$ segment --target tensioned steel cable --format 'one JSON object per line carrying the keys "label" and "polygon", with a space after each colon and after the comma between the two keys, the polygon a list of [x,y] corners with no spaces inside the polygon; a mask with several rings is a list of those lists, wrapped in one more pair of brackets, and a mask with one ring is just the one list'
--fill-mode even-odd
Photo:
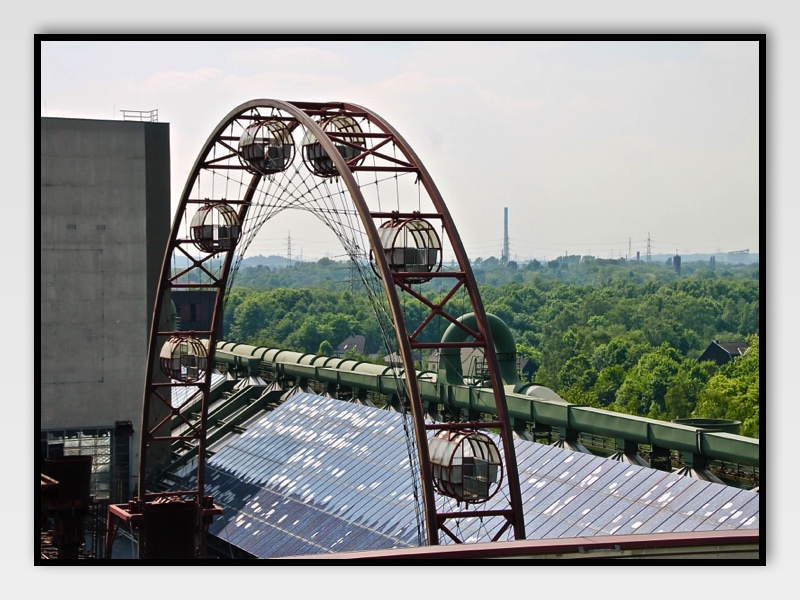
{"label": "tensioned steel cable", "polygon": [[[309,211],[330,229],[341,243],[363,284],[377,321],[384,347],[388,354],[397,354],[398,349],[394,333],[394,326],[388,310],[385,295],[379,279],[369,266],[368,239],[362,222],[339,176],[321,177],[311,172],[300,158],[296,156],[289,170],[263,176],[243,222],[227,286],[229,292],[244,256],[263,225],[285,209],[291,208]],[[379,211],[382,202],[381,184],[392,181],[399,196],[398,178],[396,173],[385,176],[374,170],[370,179],[366,180],[357,172],[355,177],[361,189],[366,189],[368,195],[377,200]],[[244,170],[238,170],[241,179],[236,180],[225,171],[211,171],[212,179],[223,178],[225,182],[212,184],[212,189],[224,187],[226,196],[234,196],[230,189],[238,187],[239,197],[243,197],[246,187]],[[411,473],[418,542],[424,545],[420,491],[416,475],[419,469],[411,468]],[[410,424],[403,405],[404,413],[403,424],[409,460],[412,466],[418,463],[415,437],[410,430]],[[403,379],[395,377],[397,396],[404,399],[408,394],[403,390]]]}
{"label": "tensioned steel cable", "polygon": [[[399,350],[395,336],[395,330],[394,325],[387,309],[385,294],[379,281],[372,270],[366,268],[366,261],[362,260],[366,253],[361,245],[355,239],[347,240],[340,238],[348,251],[366,290],[380,329],[384,348],[390,356],[398,354]],[[396,393],[401,402],[402,418],[407,455],[411,467],[410,471],[418,540],[418,545],[424,545],[425,538],[423,524],[421,495],[416,475],[419,469],[416,439],[410,428],[411,424],[407,414],[404,399],[409,396],[403,385],[405,380],[395,375],[394,380]],[[392,366],[396,374],[396,367]]]}

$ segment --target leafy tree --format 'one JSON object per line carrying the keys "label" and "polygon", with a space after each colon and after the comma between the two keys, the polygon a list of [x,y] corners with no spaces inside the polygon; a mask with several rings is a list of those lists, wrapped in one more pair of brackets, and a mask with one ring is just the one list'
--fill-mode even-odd
{"label": "leafy tree", "polygon": [[732,362],[725,365],[711,378],[701,392],[692,416],[696,418],[704,418],[737,420],[742,422],[740,434],[751,437],[759,437],[760,415],[760,402],[759,335],[752,335],[747,338],[749,348],[744,356],[735,358]]}
{"label": "leafy tree", "polygon": [[580,353],[567,360],[559,373],[558,382],[560,388],[578,387],[581,391],[588,391],[595,383],[598,375],[596,371],[592,368],[588,359],[584,354]]}
{"label": "leafy tree", "polygon": [[591,360],[593,367],[598,370],[603,370],[613,366],[618,366],[627,371],[636,364],[641,356],[651,348],[642,335],[627,334],[627,335],[614,338],[607,343],[598,345],[593,352]]}
{"label": "leafy tree", "polygon": [[[474,259],[473,265],[487,312],[497,315],[512,329],[519,355],[528,357],[536,364],[536,382],[551,388],[570,401],[664,419],[687,417],[732,418],[742,421],[742,433],[757,435],[759,422],[758,335],[760,324],[759,264],[739,266],[684,261],[680,277],[662,262],[617,260],[563,255],[545,265],[536,260],[512,266],[492,257]],[[224,305],[224,336],[237,342],[321,353],[355,332],[379,341],[391,326],[385,317],[377,318],[370,297],[363,289],[350,287],[351,263],[325,259],[314,262],[240,268]],[[754,339],[747,355],[722,368],[695,361],[712,339],[743,339]],[[408,294],[401,295],[410,331],[427,316],[430,310]],[[450,322],[437,315],[417,339],[421,342],[438,341]],[[424,295],[438,303],[449,290],[440,277],[418,287]],[[446,312],[458,316],[472,310],[467,293],[459,293],[447,302]]]}
{"label": "leafy tree", "polygon": [[531,271],[538,271],[542,268],[542,264],[538,260],[534,259],[525,264],[525,268],[526,270]]}
{"label": "leafy tree", "polygon": [[656,349],[644,355],[629,372],[619,390],[615,402],[610,408],[622,412],[658,419],[663,419],[667,416],[666,403],[666,392],[679,370],[682,357],[675,349],[665,343]]}
{"label": "leafy tree", "polygon": [[592,391],[599,407],[608,407],[615,399],[618,391],[625,379],[626,370],[620,365],[615,364],[602,369],[598,374]]}
{"label": "leafy tree", "polygon": [[700,394],[709,380],[715,369],[713,363],[699,364],[695,360],[685,359],[681,363],[678,371],[669,383],[665,395],[664,403],[666,412],[665,419],[670,420],[678,418],[684,418],[692,413],[697,403]]}
{"label": "leafy tree", "polygon": [[542,354],[536,347],[519,342],[516,343],[517,357],[520,358],[527,358],[532,364],[533,375],[532,375],[527,382],[524,376],[520,378],[527,383],[530,383],[537,378],[542,359]]}

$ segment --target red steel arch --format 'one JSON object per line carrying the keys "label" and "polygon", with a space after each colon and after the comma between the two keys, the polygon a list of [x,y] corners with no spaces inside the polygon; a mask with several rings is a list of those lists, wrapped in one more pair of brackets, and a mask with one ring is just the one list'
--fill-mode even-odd
{"label": "red steel arch", "polygon": [[[201,530],[197,553],[204,555],[204,530],[220,510],[205,492],[206,419],[216,343],[225,294],[244,249],[267,219],[286,208],[304,208],[333,226],[353,208],[385,294],[403,366],[404,389],[410,406],[419,464],[427,543],[440,544],[440,535],[462,544],[450,521],[465,518],[499,517],[501,523],[493,537],[500,540],[512,527],[514,539],[525,539],[524,524],[512,432],[501,375],[487,316],[461,238],[435,183],[415,152],[394,127],[370,110],[352,103],[286,102],[259,98],[236,107],[216,126],[197,158],[180,199],[162,269],[152,321],[143,405],[138,496],[128,504],[109,508],[115,518],[144,523],[148,507],[170,501],[197,505]],[[499,433],[504,473],[508,485],[507,505],[488,510],[472,504],[469,510],[450,510],[437,500],[432,475],[428,437],[442,431],[466,432],[490,429]],[[413,353],[421,349],[441,349],[449,347],[478,348],[484,353],[489,378],[480,385],[492,388],[496,407],[496,420],[441,423],[426,422]],[[377,224],[392,219],[400,221],[412,219],[440,224],[444,244],[453,255],[453,268],[420,273],[399,268],[388,259]],[[250,125],[267,122],[290,133],[294,144],[312,140],[328,157],[326,173],[303,166],[303,147],[292,154],[293,175],[281,175],[281,170],[249,171],[237,145],[243,131]],[[182,289],[207,289],[217,294],[210,330],[183,332],[169,319],[170,293]],[[174,444],[187,444],[197,449],[195,485],[189,489],[162,491],[155,489],[154,477],[169,460],[169,453]],[[238,239],[198,243],[199,228],[188,225],[199,211],[212,212],[214,208],[234,209],[239,221]],[[413,178],[418,193],[410,209],[398,189],[395,207],[388,211],[382,198],[367,197],[387,181],[393,184]],[[467,334],[464,342],[431,341],[426,333],[434,321],[458,326]],[[467,298],[478,327],[468,328],[448,306],[458,292]],[[316,186],[327,178],[340,186],[339,197],[346,200],[339,208],[332,208],[326,195]],[[401,294],[422,306],[424,318],[411,329],[407,322]],[[441,295],[415,284],[432,280],[449,291]],[[195,421],[185,416],[187,405],[199,416]],[[268,210],[254,217],[255,208],[269,205]],[[196,348],[187,360],[185,348]]]}

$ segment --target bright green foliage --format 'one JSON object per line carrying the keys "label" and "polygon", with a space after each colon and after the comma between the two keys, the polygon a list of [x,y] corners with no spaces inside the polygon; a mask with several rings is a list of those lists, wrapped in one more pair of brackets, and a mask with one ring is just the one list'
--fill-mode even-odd
{"label": "bright green foliage", "polygon": [[721,367],[718,373],[711,378],[701,392],[692,416],[696,418],[713,418],[737,420],[741,422],[741,434],[751,437],[759,437],[759,411],[760,407],[759,386],[759,335],[748,336],[750,347],[744,356],[735,358],[732,362]]}
{"label": "bright green foliage", "polygon": [[598,376],[597,372],[592,368],[588,358],[584,354],[580,353],[568,359],[562,368],[559,373],[559,388],[566,389],[572,387],[577,387],[583,391],[589,391],[594,385]]}
{"label": "bright green foliage", "polygon": [[679,371],[683,358],[677,350],[665,343],[656,349],[644,355],[628,373],[624,382],[618,391],[616,401],[608,408],[618,411],[662,420],[667,415],[666,404],[666,393]]}
{"label": "bright green foliage", "polygon": [[[534,347],[523,343],[518,342],[516,343],[517,355],[520,358],[527,358],[532,363],[533,367],[532,371],[535,375],[540,369],[542,358],[541,351]],[[521,380],[525,383],[533,383],[533,378],[526,375],[520,374]]]}
{"label": "bright green foliage", "polygon": [[[758,265],[738,266],[683,262],[681,276],[663,264],[569,256],[545,263],[501,264],[497,258],[475,259],[473,267],[486,310],[502,319],[512,329],[519,356],[530,358],[537,369],[532,382],[547,386],[569,401],[665,420],[692,417],[742,420],[742,435],[757,436],[759,424],[758,336],[760,324],[760,294]],[[359,286],[353,288],[349,264],[324,259],[315,263],[299,263],[287,268],[242,267],[224,308],[225,338],[243,343],[286,348],[303,352],[328,353],[351,333],[364,335],[378,343],[395,335],[378,324],[369,295]],[[722,368],[710,363],[698,364],[697,359],[713,339],[751,341],[749,353]],[[407,294],[401,295],[407,327],[411,332],[427,317],[429,309]],[[437,315],[417,338],[421,342],[438,341],[450,323]],[[440,278],[418,287],[423,294],[437,303],[450,290]],[[471,311],[469,299],[463,289],[449,301],[445,309],[455,317]]]}
{"label": "bright green foliage", "polygon": [[589,403],[605,409],[615,400],[618,390],[625,381],[626,371],[621,365],[612,365],[598,372],[592,392],[596,401]]}

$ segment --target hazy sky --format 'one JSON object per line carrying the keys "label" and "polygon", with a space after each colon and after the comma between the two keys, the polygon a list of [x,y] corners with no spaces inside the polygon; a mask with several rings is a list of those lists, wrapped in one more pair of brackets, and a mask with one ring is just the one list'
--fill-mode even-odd
{"label": "hazy sky", "polygon": [[[798,335],[796,244],[800,213],[797,167],[800,120],[797,60],[800,55],[796,4],[782,0],[713,0],[658,3],[635,0],[461,3],[408,0],[401,3],[348,2],[346,8],[316,0],[279,6],[263,3],[229,10],[219,3],[199,3],[190,11],[184,3],[143,2],[127,5],[88,0],[77,4],[49,2],[17,6],[17,15],[6,20],[3,53],[9,143],[2,146],[4,165],[22,164],[30,171],[12,178],[7,205],[36,195],[35,159],[39,148],[27,115],[119,119],[119,109],[156,110],[171,129],[173,194],[178,196],[206,137],[227,112],[249,99],[349,101],[365,105],[395,125],[422,158],[443,194],[471,256],[499,255],[502,241],[502,207],[509,206],[512,256],[615,252],[642,251],[649,231],[654,249],[666,251],[757,249],[762,231],[762,310],[769,306],[771,324],[761,342],[765,373],[770,374],[764,423],[771,431],[770,473],[791,473],[790,424],[798,417],[793,343]],[[469,33],[600,33],[767,34],[767,107],[759,107],[755,44],[645,43],[625,44],[547,43],[385,43],[374,44],[289,42],[170,44],[166,50],[152,42],[50,45],[42,50],[41,72],[31,45],[32,34],[107,34],[118,32],[300,34]],[[671,575],[700,592],[749,597],[795,568],[794,550],[798,521],[793,515],[791,476],[769,478],[769,566],[741,577],[679,567]],[[47,334],[30,333],[38,307],[31,283],[12,294],[11,342],[3,346],[5,364],[23,368],[7,381],[13,422],[28,425],[9,429],[19,448],[29,443],[37,385],[32,358]],[[333,598],[366,598],[373,586],[352,587],[350,569],[297,580],[297,571],[285,572],[307,595],[317,591]],[[42,584],[48,573],[32,569],[30,555],[7,543],[1,553],[13,582]],[[623,577],[658,600],[674,597],[675,585],[652,586],[653,578],[665,578],[658,568],[641,567]],[[491,576],[469,581],[474,591],[497,594],[496,582],[530,585],[530,570],[493,570]],[[282,223],[273,236],[275,252],[286,252],[283,240],[290,229],[308,257],[318,250],[302,233],[315,219],[302,214],[297,223]],[[590,567],[581,571],[599,598],[619,594],[620,572]],[[767,186],[758,211],[758,109],[767,112]],[[403,584],[381,589],[392,597],[404,596],[423,580],[433,586],[442,572],[409,567]],[[21,210],[14,218],[11,248],[24,247],[26,230],[38,231],[37,210]],[[202,592],[228,593],[231,577],[191,578]],[[34,466],[32,457],[11,462],[9,480],[27,481]],[[264,586],[258,568],[236,575],[237,586],[256,592]],[[84,585],[84,573],[58,571],[57,584]],[[91,574],[111,586],[120,582],[116,569]],[[29,539],[29,520],[12,519],[20,539]],[[363,580],[380,585],[375,574],[394,575],[374,566]],[[18,514],[20,500],[7,494],[7,513]],[[142,567],[149,580],[169,584],[161,573]],[[36,262],[18,276],[38,281]],[[123,596],[141,595],[141,585],[118,589]],[[547,566],[536,569],[555,579],[563,573]],[[42,106],[35,104],[35,87],[41,86]]]}
{"label": "hazy sky", "polygon": [[[420,156],[443,195],[470,257],[500,256],[503,242],[503,208],[508,207],[511,259],[554,258],[565,253],[617,258],[646,252],[649,237],[652,254],[760,250],[759,182],[759,47],[757,41],[506,41],[307,41],[83,41],[43,42],[41,49],[41,115],[51,117],[122,119],[121,110],[158,110],[159,121],[170,123],[172,198],[175,206],[194,162],[209,134],[226,114],[241,103],[258,98],[292,101],[348,101],[368,107],[395,126]],[[342,253],[334,237],[306,212],[288,211],[263,228],[248,254],[286,254],[290,234],[294,256],[309,259]]]}

